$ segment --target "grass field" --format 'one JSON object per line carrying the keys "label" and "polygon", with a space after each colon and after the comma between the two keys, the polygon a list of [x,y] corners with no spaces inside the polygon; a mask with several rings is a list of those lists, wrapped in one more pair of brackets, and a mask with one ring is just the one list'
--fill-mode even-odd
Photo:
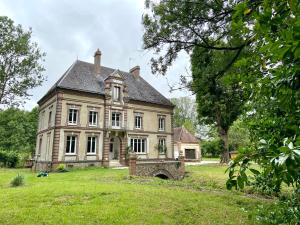
{"label": "grass field", "polygon": [[[37,178],[35,173],[22,169],[0,169],[0,224],[108,224],[206,224],[252,224],[254,220],[247,216],[260,204],[267,204],[267,200],[237,192],[225,190],[224,186],[226,178],[224,173],[225,167],[217,166],[187,166],[188,175],[183,181],[162,180],[158,178],[128,178],[128,170],[121,170],[97,168],[80,169],[65,173],[51,173],[49,177]],[[9,182],[19,173],[25,176],[25,186],[14,188],[10,187]]]}

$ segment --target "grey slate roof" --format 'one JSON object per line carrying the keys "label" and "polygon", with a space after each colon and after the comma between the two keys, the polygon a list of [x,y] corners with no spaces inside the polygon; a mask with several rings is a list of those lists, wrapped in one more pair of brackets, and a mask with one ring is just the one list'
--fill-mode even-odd
{"label": "grey slate roof", "polygon": [[[55,84],[49,91],[46,95],[54,89],[58,87],[67,89],[76,90],[92,93],[96,93],[104,95],[104,80],[111,74],[116,70],[111,68],[101,66],[101,70],[100,75],[95,74],[94,64],[89,63],[77,60],[73,64]],[[122,71],[119,71],[124,79],[124,81],[128,88],[128,96],[130,100],[135,100],[157,104],[169,106],[173,106],[173,104],[166,98],[155,89],[140,76],[139,78],[136,78],[130,73]]]}

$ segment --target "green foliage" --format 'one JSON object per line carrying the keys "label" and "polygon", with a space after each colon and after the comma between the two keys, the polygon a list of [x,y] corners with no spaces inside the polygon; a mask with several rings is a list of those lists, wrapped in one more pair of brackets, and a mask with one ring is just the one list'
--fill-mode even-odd
{"label": "green foliage", "polygon": [[173,117],[174,119],[174,127],[179,127],[184,126],[187,130],[193,134],[195,134],[197,128],[198,120],[197,122],[196,104],[194,100],[188,97],[182,97],[180,98],[174,98],[170,99],[173,104],[175,105]]}
{"label": "green foliage", "polygon": [[7,17],[1,15],[0,20],[0,32],[1,30],[0,40],[0,105],[10,106],[19,104],[29,96],[28,91],[30,89],[39,86],[45,79],[41,73],[45,70],[41,64],[45,55],[45,54],[41,52],[36,43],[31,41],[32,30],[25,31],[20,25],[15,25],[13,21]]}
{"label": "green foliage", "polygon": [[157,144],[155,147],[155,148],[158,152],[160,154],[165,154],[167,151],[167,147],[165,145]]}
{"label": "green foliage", "polygon": [[202,156],[207,157],[209,156],[214,157],[219,157],[222,152],[222,141],[221,143],[220,139],[213,139],[215,140],[201,141],[201,148]]}
{"label": "green foliage", "polygon": [[240,148],[243,148],[248,147],[251,145],[250,138],[250,134],[248,129],[245,123],[240,119],[238,119],[233,123],[228,132],[228,138],[230,151],[236,151]]}
{"label": "green foliage", "polygon": [[24,176],[23,176],[19,174],[15,177],[14,177],[10,184],[12,186],[10,187],[14,187],[23,186],[24,184]]}
{"label": "green foliage", "polygon": [[300,225],[300,191],[296,190],[294,194],[290,196],[280,198],[279,202],[276,203],[268,206],[267,205],[263,206],[263,205],[259,206],[258,211],[256,214],[256,218],[257,224],[272,225],[290,224],[293,225]]}
{"label": "green foliage", "polygon": [[68,172],[70,171],[66,168],[65,164],[59,164],[56,168],[56,172],[62,173],[64,172]]}
{"label": "green foliage", "polygon": [[0,111],[0,149],[11,151],[17,150],[19,152],[29,152],[33,153],[35,148],[36,141],[36,137],[38,121],[38,109],[34,108],[31,112],[26,111],[15,108],[8,108],[10,109]]}
{"label": "green foliage", "polygon": [[260,193],[264,195],[269,195],[269,196],[273,195],[277,195],[281,190],[281,186],[278,186],[278,183],[273,178],[273,174],[271,173],[259,173],[254,175],[254,181],[249,184],[253,187],[254,191]]}
{"label": "green foliage", "polygon": [[18,153],[14,151],[6,151],[0,150],[0,166],[2,166],[11,168],[15,168],[17,165],[20,159]]}

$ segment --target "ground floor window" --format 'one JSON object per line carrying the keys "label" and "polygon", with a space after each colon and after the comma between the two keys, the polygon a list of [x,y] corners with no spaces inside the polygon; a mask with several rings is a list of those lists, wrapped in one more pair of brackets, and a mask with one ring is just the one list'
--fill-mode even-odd
{"label": "ground floor window", "polygon": [[95,137],[88,137],[87,144],[87,154],[96,154],[96,142],[97,138]]}
{"label": "ground floor window", "polygon": [[76,152],[76,143],[77,137],[75,136],[67,136],[66,150],[66,154],[75,154]]}
{"label": "ground floor window", "polygon": [[131,148],[131,150],[135,152],[136,153],[146,153],[147,151],[147,139],[145,138],[131,138],[130,144]]}
{"label": "ground floor window", "polygon": [[158,147],[159,153],[164,154],[166,151],[166,142],[165,138],[160,138],[159,140]]}

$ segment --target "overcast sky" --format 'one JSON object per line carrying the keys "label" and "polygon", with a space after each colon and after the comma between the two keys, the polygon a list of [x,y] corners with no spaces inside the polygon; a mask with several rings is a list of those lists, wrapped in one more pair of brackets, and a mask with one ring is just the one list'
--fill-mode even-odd
{"label": "overcast sky", "polygon": [[140,65],[141,69],[141,75],[152,85],[166,97],[174,97],[191,95],[187,91],[169,93],[168,83],[174,83],[178,82],[180,74],[185,74],[190,69],[189,58],[184,52],[178,59],[170,69],[166,77],[151,74],[150,62],[153,52],[142,50],[142,43],[143,27],[141,23],[142,16],[145,11],[143,0],[91,0],[87,1],[77,0],[0,0],[0,15],[9,17],[26,29],[31,27],[33,31],[33,38],[47,55],[46,56],[44,66],[46,70],[47,81],[40,87],[36,88],[30,92],[32,96],[25,106],[26,109],[30,109],[35,106],[37,102],[77,58],[84,61],[93,62],[93,54],[98,47],[102,53],[101,65],[126,71],[136,65]]}

